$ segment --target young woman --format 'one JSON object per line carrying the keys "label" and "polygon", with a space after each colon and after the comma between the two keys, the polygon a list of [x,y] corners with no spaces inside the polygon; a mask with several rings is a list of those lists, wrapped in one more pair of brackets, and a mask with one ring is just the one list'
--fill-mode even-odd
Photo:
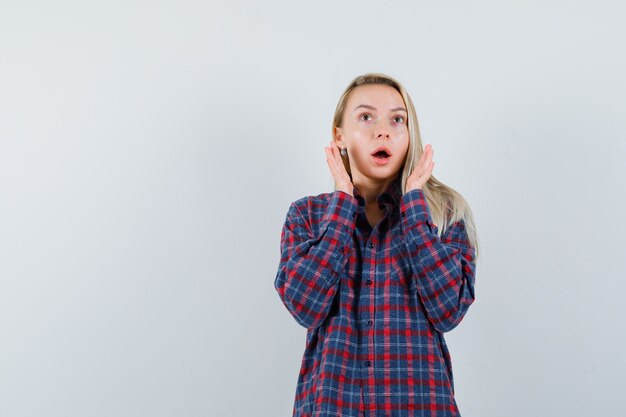
{"label": "young woman", "polygon": [[373,73],[356,77],[340,98],[333,121],[333,141],[325,149],[329,171],[335,179],[335,191],[298,199],[289,207],[281,235],[281,257],[274,285],[283,303],[298,323],[307,329],[306,344],[297,383],[293,413],[294,417],[379,416],[460,416],[454,396],[452,365],[444,334],[457,326],[474,300],[477,241],[472,213],[464,197],[433,177],[433,150],[429,144],[423,150],[414,106],[408,94],[398,81],[383,74]]}

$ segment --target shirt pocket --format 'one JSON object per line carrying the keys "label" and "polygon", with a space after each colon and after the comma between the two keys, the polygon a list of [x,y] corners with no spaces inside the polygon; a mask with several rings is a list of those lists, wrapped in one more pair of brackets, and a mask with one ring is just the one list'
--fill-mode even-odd
{"label": "shirt pocket", "polygon": [[392,241],[388,249],[385,254],[385,258],[389,260],[389,278],[392,289],[396,289],[399,294],[414,294],[417,288],[415,282],[415,278],[409,259],[409,254],[402,237],[395,237]]}

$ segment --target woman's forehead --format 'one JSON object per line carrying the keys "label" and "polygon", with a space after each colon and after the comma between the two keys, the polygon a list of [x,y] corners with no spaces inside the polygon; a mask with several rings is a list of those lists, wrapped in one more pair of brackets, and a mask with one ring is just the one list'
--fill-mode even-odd
{"label": "woman's forehead", "polygon": [[379,110],[385,111],[399,107],[405,108],[402,97],[396,89],[390,86],[384,85],[362,85],[364,86],[359,86],[352,90],[348,101],[349,111],[353,111],[356,107],[361,105],[372,106]]}

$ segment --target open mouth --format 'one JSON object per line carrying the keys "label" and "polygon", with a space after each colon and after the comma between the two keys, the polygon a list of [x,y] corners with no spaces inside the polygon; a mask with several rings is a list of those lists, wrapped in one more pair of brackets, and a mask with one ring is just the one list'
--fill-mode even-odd
{"label": "open mouth", "polygon": [[381,146],[376,149],[372,154],[373,159],[376,165],[382,166],[383,165],[387,165],[389,162],[391,157],[391,153],[389,149]]}
{"label": "open mouth", "polygon": [[391,155],[391,151],[386,147],[383,146],[376,148],[372,155],[376,160],[380,160],[382,161],[387,160]]}

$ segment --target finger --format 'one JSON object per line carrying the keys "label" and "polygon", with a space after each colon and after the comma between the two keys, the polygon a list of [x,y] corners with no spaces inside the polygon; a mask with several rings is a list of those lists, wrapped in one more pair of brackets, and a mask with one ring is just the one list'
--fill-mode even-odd
{"label": "finger", "polygon": [[331,146],[332,148],[334,157],[337,162],[342,162],[342,158],[340,152],[340,148],[334,143],[333,142]]}
{"label": "finger", "polygon": [[327,164],[331,175],[336,185],[338,182],[337,177],[338,179],[338,175],[334,166],[332,162],[327,157]]}
{"label": "finger", "polygon": [[335,152],[335,149],[336,145],[334,145],[333,141],[331,141],[328,147],[328,150],[331,157],[334,162],[336,158]]}
{"label": "finger", "polygon": [[432,169],[432,165],[434,164],[433,156],[434,152],[431,147],[429,151],[429,157],[428,159],[431,165],[431,169]]}
{"label": "finger", "polygon": [[343,161],[339,155],[335,145],[331,144],[331,145],[328,149],[328,156],[329,154],[328,163],[332,170],[333,177],[337,183],[341,183],[347,174],[343,165]]}
{"label": "finger", "polygon": [[432,157],[433,151],[432,147],[430,144],[426,145],[426,146],[422,155],[424,156],[424,158]]}
{"label": "finger", "polygon": [[424,156],[425,156],[423,163],[423,168],[425,169],[421,172],[423,172],[428,169],[429,165],[432,160],[432,148],[428,148],[430,149],[427,149]]}
{"label": "finger", "polygon": [[331,175],[332,173],[335,178],[336,176],[336,170],[337,172],[334,155],[332,154],[332,150],[330,147],[326,147],[325,150],[327,158],[327,162],[331,171]]}
{"label": "finger", "polygon": [[421,164],[425,156],[425,151],[423,151],[420,156],[418,160],[417,165],[418,167]]}
{"label": "finger", "polygon": [[341,176],[345,178],[347,176],[347,172],[344,164],[343,159],[340,153],[340,149],[335,145],[333,143],[333,153],[335,157],[336,164],[338,172],[342,175]]}
{"label": "finger", "polygon": [[329,159],[329,163],[332,164],[333,170],[335,174],[336,178],[340,171],[337,162],[337,157],[335,147],[331,142],[331,144],[328,148]]}
{"label": "finger", "polygon": [[426,152],[423,152],[421,160],[415,170],[416,172],[417,177],[422,177],[428,168],[429,161],[428,156],[428,151],[424,151]]}
{"label": "finger", "polygon": [[434,167],[434,161],[433,161],[429,163],[428,170],[427,170],[424,176],[425,180],[425,183],[431,177]]}
{"label": "finger", "polygon": [[328,165],[330,171],[333,175],[334,177],[334,167],[333,158],[331,153],[331,149],[328,147],[324,147],[324,149],[326,156],[326,161]]}
{"label": "finger", "polygon": [[429,153],[429,149],[430,144],[427,144],[425,148],[422,152],[419,159],[418,160],[416,168],[416,171],[421,172],[419,173],[423,172],[423,166],[427,163],[426,158],[428,157]]}

